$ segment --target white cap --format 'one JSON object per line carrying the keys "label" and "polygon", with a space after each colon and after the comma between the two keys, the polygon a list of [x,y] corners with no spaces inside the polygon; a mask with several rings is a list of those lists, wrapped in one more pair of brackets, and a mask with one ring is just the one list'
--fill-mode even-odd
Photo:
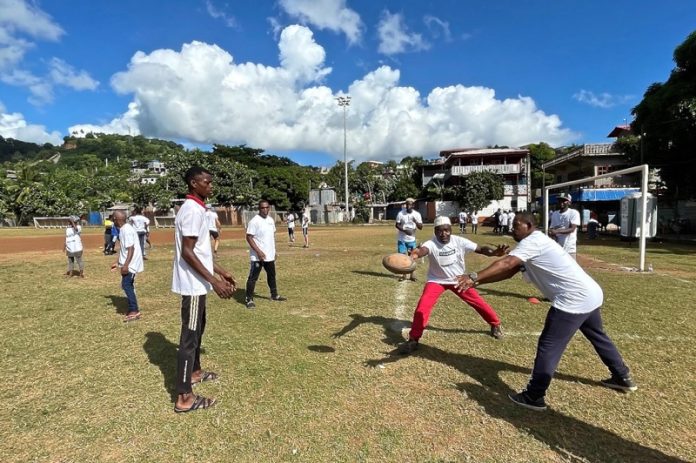
{"label": "white cap", "polygon": [[449,218],[449,217],[444,216],[440,216],[435,219],[434,223],[434,227],[435,227],[446,225],[450,225],[451,227],[451,222]]}

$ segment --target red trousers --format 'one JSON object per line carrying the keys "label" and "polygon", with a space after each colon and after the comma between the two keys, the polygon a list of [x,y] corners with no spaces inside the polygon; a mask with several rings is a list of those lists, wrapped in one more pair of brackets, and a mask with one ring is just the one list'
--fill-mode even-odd
{"label": "red trousers", "polygon": [[476,310],[483,319],[491,326],[496,326],[500,324],[500,319],[492,307],[486,303],[474,288],[469,288],[463,291],[455,289],[455,284],[445,285],[432,282],[427,282],[424,288],[413,317],[412,326],[409,334],[409,338],[415,340],[419,340],[428,322],[432,309],[439,298],[445,290],[450,290],[466,303]]}

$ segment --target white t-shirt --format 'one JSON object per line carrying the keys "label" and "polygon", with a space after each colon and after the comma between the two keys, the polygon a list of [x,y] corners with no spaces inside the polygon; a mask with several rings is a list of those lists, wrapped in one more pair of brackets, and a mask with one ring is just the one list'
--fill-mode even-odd
{"label": "white t-shirt", "polygon": [[220,219],[219,218],[218,213],[209,208],[206,212],[206,218],[208,222],[208,229],[211,231],[218,231],[216,221]]}
{"label": "white t-shirt", "polygon": [[508,214],[508,224],[511,228],[513,226],[513,222],[515,217],[515,213],[511,211]]}
{"label": "white t-shirt", "polygon": [[477,225],[478,223],[478,214],[474,213],[471,216],[471,223]]}
{"label": "white t-shirt", "polygon": [[295,227],[295,217],[291,212],[287,217],[287,227],[291,229],[294,229]]}
{"label": "white t-shirt", "polygon": [[445,244],[440,243],[435,236],[421,246],[428,248],[429,267],[427,281],[443,284],[457,284],[457,276],[464,274],[466,269],[465,262],[465,254],[473,252],[478,248],[477,244],[465,238],[455,235],[451,235],[449,243]]}
{"label": "white t-shirt", "polygon": [[81,231],[81,226],[77,224],[76,230],[71,226],[66,229],[66,237],[65,241],[66,251],[71,253],[75,253],[83,250],[83,246],[80,235]]}
{"label": "white t-shirt", "polygon": [[[276,228],[274,219],[268,216],[264,219],[260,215],[256,215],[248,224],[246,232],[247,235],[252,235],[253,239],[257,246],[265,255],[265,262],[274,261],[276,252],[275,247],[275,236]],[[255,251],[250,247],[250,260],[253,262],[259,260]]]}
{"label": "white t-shirt", "polygon": [[147,232],[147,226],[149,225],[150,221],[148,218],[142,215],[134,215],[129,218],[130,222],[137,233],[141,234]]}
{"label": "white t-shirt", "polygon": [[459,215],[459,223],[461,224],[465,224],[467,221],[467,216],[466,212],[460,212]]}
{"label": "white t-shirt", "polygon": [[307,229],[309,226],[309,219],[308,215],[304,215],[302,219],[302,227],[303,229]]}
{"label": "white t-shirt", "polygon": [[507,213],[505,212],[503,212],[499,217],[499,221],[502,226],[507,226],[509,217]]}
{"label": "white t-shirt", "polygon": [[[422,218],[419,212],[413,209],[409,214],[406,209],[402,209],[397,215],[396,219],[396,223],[401,225],[403,229],[416,231],[418,223],[422,225]],[[415,233],[410,236],[399,230],[398,233],[398,241],[408,242],[412,242],[416,241]]]}
{"label": "white t-shirt", "polygon": [[186,199],[177,214],[175,220],[175,253],[173,267],[172,292],[184,295],[205,295],[213,287],[205,279],[184,260],[182,255],[183,237],[198,237],[194,249],[194,253],[206,269],[212,274],[214,270],[213,260],[208,223],[204,206],[192,199]]}
{"label": "white t-shirt", "polygon": [[127,270],[131,273],[141,273],[144,269],[143,258],[138,235],[135,229],[131,224],[125,223],[119,230],[120,251],[118,261],[119,266],[122,266],[126,261],[128,254],[128,248],[133,247],[133,254]]}
{"label": "white t-shirt", "polygon": [[[554,211],[551,218],[551,229],[558,228],[565,229],[570,227],[572,223],[579,227],[580,225],[580,215],[577,210],[569,208],[564,212]],[[577,229],[570,234],[560,234],[555,237],[559,245],[569,253],[577,253]]]}
{"label": "white t-shirt", "polygon": [[518,258],[524,262],[524,276],[537,286],[544,296],[552,302],[553,307],[566,312],[579,314],[591,312],[603,304],[603,293],[601,288],[579,265],[575,260],[549,237],[537,230],[522,240],[510,254]]}

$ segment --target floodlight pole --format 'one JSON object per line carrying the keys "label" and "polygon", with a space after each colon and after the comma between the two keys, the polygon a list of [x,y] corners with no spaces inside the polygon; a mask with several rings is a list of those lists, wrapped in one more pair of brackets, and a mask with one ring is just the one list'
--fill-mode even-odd
{"label": "floodlight pole", "polygon": [[336,98],[338,105],[343,108],[343,120],[344,144],[343,148],[344,166],[344,173],[345,177],[344,181],[345,187],[346,221],[350,221],[349,204],[348,172],[347,155],[347,139],[346,116],[346,112],[347,108],[350,104],[351,96],[341,97]]}

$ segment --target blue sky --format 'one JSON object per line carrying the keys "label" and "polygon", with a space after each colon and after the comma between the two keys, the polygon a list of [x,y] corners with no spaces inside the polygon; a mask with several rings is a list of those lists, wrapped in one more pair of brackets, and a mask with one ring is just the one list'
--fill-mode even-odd
{"label": "blue sky", "polygon": [[164,1],[0,0],[0,135],[29,141],[58,143],[65,134],[95,131],[136,134],[177,140],[188,146],[208,146],[212,143],[245,144],[290,157],[303,164],[330,165],[343,156],[343,114],[334,97],[349,94],[353,98],[346,114],[349,159],[399,159],[408,155],[435,156],[440,149],[547,142],[553,145],[604,141],[612,127],[625,121],[649,84],[669,78],[674,48],[696,29],[696,2],[689,0],[537,1],[307,0],[229,1],[211,0]]}

